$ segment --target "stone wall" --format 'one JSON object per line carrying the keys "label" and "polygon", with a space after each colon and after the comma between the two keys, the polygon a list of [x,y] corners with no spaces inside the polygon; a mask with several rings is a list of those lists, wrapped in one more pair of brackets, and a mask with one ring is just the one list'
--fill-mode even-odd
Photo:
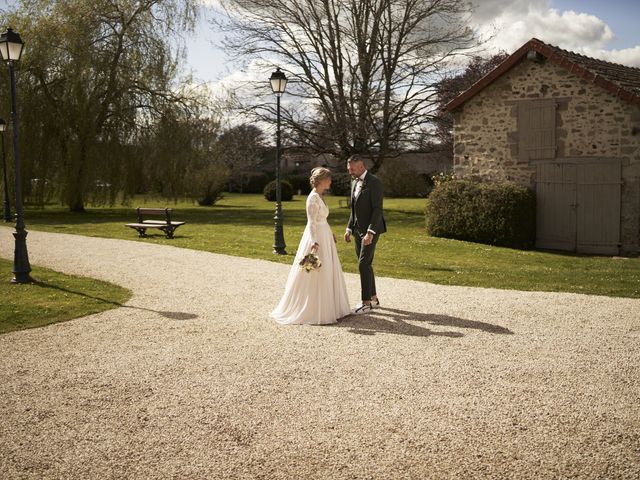
{"label": "stone wall", "polygon": [[556,111],[556,158],[574,160],[599,158],[620,159],[622,167],[621,239],[624,253],[635,253],[639,252],[640,224],[640,108],[617,98],[605,89],[581,79],[564,68],[547,61],[542,63],[525,59],[469,100],[454,113],[454,171],[458,177],[496,181],[511,181],[535,188],[536,161],[522,162],[518,153],[517,108],[519,102],[529,99],[555,99],[559,105]]}

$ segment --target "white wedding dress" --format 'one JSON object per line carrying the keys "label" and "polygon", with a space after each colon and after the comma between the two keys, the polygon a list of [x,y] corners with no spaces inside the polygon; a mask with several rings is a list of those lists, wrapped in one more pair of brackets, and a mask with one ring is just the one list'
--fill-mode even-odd
{"label": "white wedding dress", "polygon": [[[329,209],[319,194],[312,190],[306,200],[307,224],[298,247],[296,255],[286,283],[284,294],[278,305],[270,314],[280,324],[331,324],[350,313],[350,309],[345,282],[333,235],[327,220]],[[316,254],[321,262],[321,268],[307,272],[298,264],[310,251],[315,241],[319,246]]]}

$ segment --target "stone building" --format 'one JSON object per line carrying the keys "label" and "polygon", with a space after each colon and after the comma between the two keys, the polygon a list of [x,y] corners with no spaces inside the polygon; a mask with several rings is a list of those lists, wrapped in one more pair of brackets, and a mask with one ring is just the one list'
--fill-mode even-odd
{"label": "stone building", "polygon": [[638,253],[640,232],[640,69],[615,64],[566,51],[533,38],[509,57],[499,66],[446,106],[454,117],[454,171],[458,177],[494,181],[509,181],[530,186],[537,193],[537,247],[609,255]]}

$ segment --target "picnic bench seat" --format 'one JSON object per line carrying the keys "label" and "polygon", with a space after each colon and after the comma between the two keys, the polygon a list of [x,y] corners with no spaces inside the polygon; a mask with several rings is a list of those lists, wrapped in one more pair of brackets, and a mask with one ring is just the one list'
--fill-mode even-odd
{"label": "picnic bench seat", "polygon": [[[172,221],[172,208],[137,208],[137,223],[129,223],[124,225],[138,231],[140,237],[146,237],[146,230],[152,228],[158,229],[164,232],[166,238],[173,238],[174,231],[180,226],[185,224],[187,222],[182,222]],[[164,220],[144,218],[149,216],[164,217]]]}

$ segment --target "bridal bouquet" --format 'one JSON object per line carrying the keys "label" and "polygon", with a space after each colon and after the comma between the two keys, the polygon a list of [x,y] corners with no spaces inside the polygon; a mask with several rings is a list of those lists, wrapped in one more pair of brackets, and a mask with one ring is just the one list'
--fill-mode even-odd
{"label": "bridal bouquet", "polygon": [[319,258],[313,253],[309,253],[304,257],[302,259],[299,263],[300,267],[306,271],[307,273],[313,270],[316,270],[320,268],[322,264]]}

